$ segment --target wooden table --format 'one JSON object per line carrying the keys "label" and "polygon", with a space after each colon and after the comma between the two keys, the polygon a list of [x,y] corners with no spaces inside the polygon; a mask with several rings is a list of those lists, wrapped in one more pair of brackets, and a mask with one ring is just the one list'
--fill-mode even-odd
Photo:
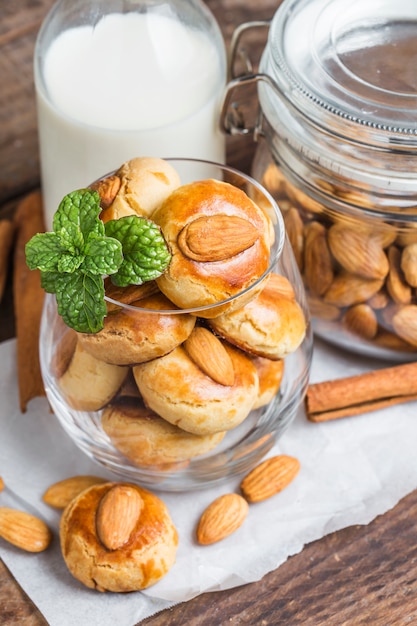
{"label": "wooden table", "polygon": [[[394,509],[365,526],[350,527],[307,545],[300,554],[290,558],[277,570],[267,575],[259,582],[223,592],[205,594],[145,620],[141,624],[151,626],[207,625],[214,626],[245,624],[252,626],[319,626],[388,626],[417,624],[417,490],[399,503]],[[0,217],[12,214],[18,202],[25,194],[39,186],[39,167],[32,71],[32,60],[34,41],[41,22],[52,4],[52,0],[17,0],[3,3],[0,27]],[[0,561],[0,625],[5,626],[45,626],[46,622]],[[254,0],[251,5],[230,0],[206,0],[218,20],[228,43],[235,26],[252,19],[270,19],[280,3],[270,0]],[[249,171],[255,147],[251,139],[239,137],[228,139],[228,161],[244,171]],[[5,296],[0,305],[0,341],[14,335],[12,290],[10,276]],[[251,46],[258,51],[262,50],[264,35],[260,32],[252,37]]]}

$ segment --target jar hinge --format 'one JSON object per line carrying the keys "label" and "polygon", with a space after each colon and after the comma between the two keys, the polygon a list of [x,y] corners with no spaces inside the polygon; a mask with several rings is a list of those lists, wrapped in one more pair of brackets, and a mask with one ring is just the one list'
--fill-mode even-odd
{"label": "jar hinge", "polygon": [[[274,81],[266,74],[254,72],[252,62],[245,49],[239,47],[243,35],[251,29],[258,28],[270,28],[270,21],[253,21],[244,23],[237,27],[232,36],[228,58],[228,81],[225,91],[221,108],[220,118],[221,128],[226,134],[235,135],[245,135],[252,134],[255,141],[264,135],[263,128],[263,115],[258,103],[257,111],[254,117],[255,121],[253,125],[248,125],[243,112],[242,102],[233,101],[234,92],[260,82],[264,82],[278,92],[278,88]],[[235,75],[235,65],[237,57],[239,57],[245,69],[244,73],[239,75]]]}

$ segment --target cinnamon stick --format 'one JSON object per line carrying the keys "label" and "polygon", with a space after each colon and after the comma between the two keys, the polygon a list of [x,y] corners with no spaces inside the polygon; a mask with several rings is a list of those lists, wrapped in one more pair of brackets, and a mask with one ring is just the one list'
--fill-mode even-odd
{"label": "cinnamon stick", "polygon": [[42,198],[39,192],[32,192],[17,207],[14,219],[16,230],[16,238],[14,258],[13,294],[17,341],[17,364],[20,408],[22,412],[26,411],[28,402],[33,398],[46,395],[41,375],[39,356],[39,332],[44,296],[44,292],[41,286],[39,271],[32,271],[27,267],[25,253],[25,245],[34,234],[45,231],[43,216]]}
{"label": "cinnamon stick", "polygon": [[306,413],[309,420],[315,422],[321,422],[365,413],[402,403],[417,400],[417,362],[413,362],[381,369],[354,376],[322,382],[310,385],[307,391],[305,402]]}

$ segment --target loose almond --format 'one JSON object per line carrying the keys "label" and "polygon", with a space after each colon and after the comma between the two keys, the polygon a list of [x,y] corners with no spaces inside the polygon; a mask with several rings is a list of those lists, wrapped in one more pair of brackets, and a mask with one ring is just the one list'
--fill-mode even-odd
{"label": "loose almond", "polygon": [[401,259],[401,269],[403,270],[405,278],[407,283],[413,287],[417,287],[417,242],[412,244],[408,245],[403,249]]}
{"label": "loose almond", "polygon": [[307,287],[312,294],[321,295],[328,289],[332,282],[334,275],[333,264],[327,241],[327,236],[325,227],[318,222],[313,221],[305,228],[304,267],[304,275]]}
{"label": "loose almond", "polygon": [[52,538],[52,534],[45,522],[35,516],[23,511],[18,510],[5,507],[0,507],[0,537],[19,548],[29,552],[40,552],[46,549],[50,545]]}
{"label": "loose almond", "polygon": [[205,510],[200,518],[197,529],[197,539],[199,544],[204,545],[208,545],[222,540],[230,535],[238,529],[242,524],[247,516],[249,507],[247,502],[240,494],[229,493],[219,497],[210,504]]}
{"label": "loose almond", "polygon": [[372,339],[376,336],[378,329],[378,321],[375,313],[371,307],[367,304],[363,303],[352,306],[348,309],[343,317],[343,321],[347,328],[353,333],[368,340]]}
{"label": "loose almond", "polygon": [[304,225],[299,212],[295,207],[290,207],[289,210],[284,213],[284,219],[287,233],[294,255],[297,264],[300,271],[303,271],[304,235]]}
{"label": "loose almond", "polygon": [[178,245],[183,254],[190,259],[201,262],[221,261],[232,257],[251,247],[259,237],[259,233],[256,227],[249,221],[241,217],[223,214],[199,217],[184,227],[178,236]]}
{"label": "loose almond", "polygon": [[332,321],[338,320],[341,316],[341,311],[336,305],[324,302],[320,297],[309,294],[307,295],[309,310],[312,316],[317,317],[323,320]]}
{"label": "loose almond", "polygon": [[328,241],[330,249],[334,257],[346,271],[357,275],[367,279],[384,279],[389,270],[389,262],[381,244],[381,238],[365,230],[336,224],[331,227],[328,232]]}
{"label": "loose almond", "polygon": [[388,295],[385,290],[382,289],[376,293],[368,299],[368,304],[375,310],[381,310],[388,306],[390,300]]}
{"label": "loose almond", "polygon": [[390,265],[390,269],[387,277],[386,284],[387,291],[393,300],[395,302],[401,304],[410,304],[412,297],[412,291],[410,285],[405,281],[403,272],[401,268],[401,251],[397,247],[392,245],[388,250],[388,257]]}
{"label": "loose almond", "polygon": [[48,505],[58,509],[63,509],[77,496],[83,491],[92,485],[106,482],[107,481],[103,478],[91,475],[81,475],[77,476],[73,476],[53,484],[44,492],[42,499]]}
{"label": "loose almond", "polygon": [[289,485],[299,472],[300,466],[298,459],[287,455],[279,455],[269,458],[262,462],[246,475],[242,481],[240,486],[243,496],[251,503],[262,501],[271,497],[280,492]]}
{"label": "loose almond", "polygon": [[200,369],[218,383],[227,386],[234,385],[235,375],[232,361],[223,344],[214,334],[204,327],[195,327],[190,335],[184,343],[184,348],[189,356]]}
{"label": "loose almond", "polygon": [[334,279],[332,283],[323,296],[324,301],[329,304],[333,304],[340,307],[350,306],[362,302],[366,302],[380,290],[383,284],[383,279],[367,279],[345,272],[340,272]]}
{"label": "loose almond", "polygon": [[4,481],[2,477],[0,477],[0,492],[4,489],[5,485]]}
{"label": "loose almond", "polygon": [[413,346],[417,346],[417,305],[407,305],[400,308],[393,316],[392,323],[394,330],[398,336]]}
{"label": "loose almond", "polygon": [[105,494],[100,502],[96,515],[96,525],[98,537],[104,546],[109,550],[114,550],[118,549],[128,542],[129,538],[139,519],[143,505],[143,501],[137,490],[132,486],[121,484],[116,484]]}

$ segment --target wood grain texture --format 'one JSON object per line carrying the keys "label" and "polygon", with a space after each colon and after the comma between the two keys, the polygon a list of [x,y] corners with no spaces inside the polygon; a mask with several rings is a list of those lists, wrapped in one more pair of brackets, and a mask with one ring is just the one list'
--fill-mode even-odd
{"label": "wood grain texture", "polygon": [[[417,490],[401,501],[395,508],[366,526],[357,526],[345,529],[305,546],[303,550],[258,582],[226,591],[209,593],[142,621],[141,626],[243,626],[409,626],[417,623]],[[39,185],[39,169],[32,73],[32,59],[35,36],[41,20],[52,5],[52,0],[16,0],[2,3],[2,18],[0,22],[0,181],[0,217],[12,215],[20,199]],[[46,621],[22,591],[4,565],[0,561],[0,625],[5,626],[47,626]],[[246,3],[235,0],[206,0],[218,20],[227,42],[237,24],[253,19],[270,19],[280,2],[261,0]],[[228,163],[249,172],[255,146],[251,138],[228,138]],[[13,336],[14,329],[11,282],[9,278],[4,299],[0,306],[0,341]],[[256,54],[262,51],[264,35],[258,33],[250,38]]]}

